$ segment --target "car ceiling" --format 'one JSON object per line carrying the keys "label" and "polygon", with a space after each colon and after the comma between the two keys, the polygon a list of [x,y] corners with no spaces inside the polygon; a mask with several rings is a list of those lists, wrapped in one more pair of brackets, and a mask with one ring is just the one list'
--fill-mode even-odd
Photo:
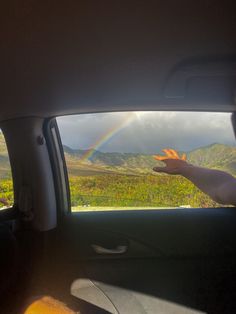
{"label": "car ceiling", "polygon": [[[196,1],[183,0],[177,1],[87,1],[10,1],[2,5],[0,20],[1,25],[0,30],[1,40],[0,44],[1,90],[0,98],[1,104],[0,120],[4,120],[18,117],[35,116],[46,117],[73,113],[118,110],[170,110],[174,108],[180,110],[214,110],[227,111],[234,110],[233,98],[222,96],[222,101],[215,105],[213,101],[203,100],[194,103],[190,98],[184,101],[178,97],[168,98],[163,91],[173,70],[179,65],[204,64],[211,62],[234,65],[234,55],[236,51],[236,34],[235,1],[200,0]],[[229,94],[234,92],[234,85],[231,80]]]}

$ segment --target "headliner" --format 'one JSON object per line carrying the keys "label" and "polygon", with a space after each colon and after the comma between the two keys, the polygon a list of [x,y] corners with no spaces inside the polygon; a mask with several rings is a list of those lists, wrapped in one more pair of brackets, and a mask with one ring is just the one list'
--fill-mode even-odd
{"label": "headliner", "polygon": [[13,1],[1,10],[1,47],[0,51],[1,79],[1,107],[0,120],[28,116],[40,116],[44,117],[71,113],[122,110],[210,110],[229,111],[234,110],[233,98],[214,104],[206,101],[194,102],[178,99],[167,99],[162,91],[173,68],[178,64],[186,60],[233,60],[236,50],[236,25],[234,1],[199,0],[195,1],[184,0],[176,1],[108,1],[88,1],[81,3],[74,1],[41,3],[43,1]]}

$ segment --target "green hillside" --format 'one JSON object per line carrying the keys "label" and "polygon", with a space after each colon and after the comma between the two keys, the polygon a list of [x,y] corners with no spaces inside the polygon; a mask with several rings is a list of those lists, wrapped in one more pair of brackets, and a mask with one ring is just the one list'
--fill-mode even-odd
{"label": "green hillside", "polygon": [[212,144],[212,145],[204,147],[202,147],[193,151],[188,154],[189,161],[195,165],[217,169],[224,170],[234,175],[236,175],[236,147],[220,144]]}

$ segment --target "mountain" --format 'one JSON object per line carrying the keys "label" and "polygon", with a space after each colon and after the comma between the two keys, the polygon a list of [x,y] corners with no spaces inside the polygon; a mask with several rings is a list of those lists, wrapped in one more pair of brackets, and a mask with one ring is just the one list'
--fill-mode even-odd
{"label": "mountain", "polygon": [[[152,155],[129,153],[106,153],[94,150],[89,154],[90,158],[86,160],[85,156],[89,153],[85,150],[74,150],[64,145],[65,154],[68,166],[72,170],[69,172],[73,173],[76,168],[82,169],[83,167],[88,168],[92,171],[93,167],[96,167],[95,171],[101,170],[106,171],[116,171],[132,173],[134,174],[152,172],[152,168],[156,165],[163,165],[162,163],[155,160]],[[214,144],[196,149],[187,153],[187,157],[190,162],[195,165],[212,168],[224,170],[236,176],[236,147],[216,143]]]}
{"label": "mountain", "polygon": [[199,148],[190,152],[188,156],[189,161],[195,165],[217,169],[224,170],[231,173],[231,174],[236,175],[236,147],[227,145],[219,144],[216,143],[211,145],[204,147]]}
{"label": "mountain", "polygon": [[[64,146],[65,156],[69,173],[74,175],[79,174],[87,174],[92,171],[94,174],[102,172],[110,173],[119,172],[123,172],[131,174],[135,174],[145,172],[150,172],[152,168],[157,164],[151,155],[138,154],[132,153],[105,153],[95,150],[91,151],[78,149],[74,150],[68,147],[69,146]],[[87,159],[86,157],[88,153],[90,157]]]}

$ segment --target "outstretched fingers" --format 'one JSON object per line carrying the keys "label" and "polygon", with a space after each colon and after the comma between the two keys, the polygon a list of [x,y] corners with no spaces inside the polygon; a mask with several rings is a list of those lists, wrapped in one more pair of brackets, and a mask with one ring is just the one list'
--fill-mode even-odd
{"label": "outstretched fingers", "polygon": [[167,156],[170,160],[171,159],[173,158],[173,154],[171,150],[172,149],[163,149],[162,151],[167,155],[165,156],[167,160]]}
{"label": "outstretched fingers", "polygon": [[153,157],[157,160],[162,161],[167,159],[167,157],[165,156],[156,155]]}
{"label": "outstretched fingers", "polygon": [[153,157],[157,160],[162,161],[169,159],[175,159],[182,160],[186,161],[187,157],[186,154],[183,154],[182,157],[180,157],[176,150],[172,149],[163,149],[162,151],[167,155],[165,156],[157,155]]}
{"label": "outstretched fingers", "polygon": [[187,160],[187,155],[185,153],[183,154],[181,159],[185,161]]}
{"label": "outstretched fingers", "polygon": [[180,159],[180,158],[177,152],[173,149],[169,149],[169,151],[171,154],[174,160],[175,159]]}
{"label": "outstretched fingers", "polygon": [[182,154],[182,156],[179,155],[176,150],[170,149],[163,149],[163,151],[166,155],[167,156],[162,156],[160,155],[154,156],[155,159],[164,162],[165,166],[163,167],[155,167],[152,169],[156,172],[164,173],[169,174],[180,174],[181,172],[181,168],[187,164],[186,161],[187,157],[186,154]]}
{"label": "outstretched fingers", "polygon": [[155,159],[161,161],[168,159],[172,159],[173,158],[171,153],[169,149],[163,149],[162,151],[167,155],[165,156],[158,155],[154,156]]}

